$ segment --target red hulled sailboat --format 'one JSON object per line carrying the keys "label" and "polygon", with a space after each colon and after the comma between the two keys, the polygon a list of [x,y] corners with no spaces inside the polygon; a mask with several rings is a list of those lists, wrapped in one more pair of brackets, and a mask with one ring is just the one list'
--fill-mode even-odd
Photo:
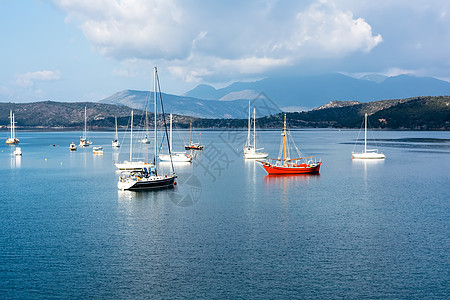
{"label": "red hulled sailboat", "polygon": [[[309,174],[318,173],[321,165],[321,161],[313,160],[313,156],[303,157],[301,153],[296,146],[287,130],[286,121],[286,115],[284,115],[284,127],[283,129],[279,155],[278,159],[270,159],[270,158],[266,161],[258,161],[262,165],[269,175],[297,174]],[[297,158],[290,159],[290,149],[288,146],[288,135],[290,136],[293,144],[294,144],[298,157]]]}

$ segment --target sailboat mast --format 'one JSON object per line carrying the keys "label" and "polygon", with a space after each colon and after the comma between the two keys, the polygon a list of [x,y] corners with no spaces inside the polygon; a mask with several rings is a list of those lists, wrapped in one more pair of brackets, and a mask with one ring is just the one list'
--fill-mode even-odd
{"label": "sailboat mast", "polygon": [[365,138],[364,149],[364,153],[368,152],[367,151],[367,113],[365,113]]}
{"label": "sailboat mast", "polygon": [[132,142],[133,138],[132,140],[133,128],[133,109],[131,112],[131,123],[130,138],[130,163],[132,160]]}
{"label": "sailboat mast", "polygon": [[84,139],[88,138],[87,137],[87,133],[86,135],[87,129],[87,110],[85,105],[85,122],[84,126],[85,124],[84,129]]}
{"label": "sailboat mast", "polygon": [[154,136],[155,140],[154,145],[154,157],[155,169],[156,171],[156,167],[157,147],[157,94],[157,67],[154,67],[154,111]]}
{"label": "sailboat mast", "polygon": [[286,155],[286,113],[284,116],[284,121],[283,138],[283,165],[285,165]]}
{"label": "sailboat mast", "polygon": [[255,109],[254,107],[253,116],[253,126],[254,124],[253,129],[253,147],[255,150],[256,152],[256,114]]}
{"label": "sailboat mast", "polygon": [[190,145],[192,145],[192,122],[190,122]]}
{"label": "sailboat mast", "polygon": [[172,126],[173,116],[171,112],[170,117],[170,129],[169,144],[170,150],[169,148],[170,152],[172,148]]}
{"label": "sailboat mast", "polygon": [[250,101],[249,99],[248,115],[248,133],[247,142],[247,146],[250,146],[250,134],[251,126],[250,111]]}
{"label": "sailboat mast", "polygon": [[10,110],[10,117],[9,115],[10,121],[10,137],[12,140],[13,136],[13,121],[12,110]]}
{"label": "sailboat mast", "polygon": [[115,128],[116,130],[115,135],[115,139],[118,140],[118,136],[117,125],[117,117],[115,117]]}

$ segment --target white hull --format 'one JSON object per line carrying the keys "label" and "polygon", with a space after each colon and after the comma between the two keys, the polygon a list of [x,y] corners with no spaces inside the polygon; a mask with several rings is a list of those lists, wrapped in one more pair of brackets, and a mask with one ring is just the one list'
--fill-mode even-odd
{"label": "white hull", "polygon": [[144,168],[150,168],[154,164],[141,161],[134,161],[128,162],[130,161],[125,161],[122,163],[115,163],[117,170],[140,170]]}
{"label": "white hull", "polygon": [[[160,161],[167,162],[171,162],[169,161],[176,162],[191,162],[192,160],[192,156],[187,154],[183,152],[184,153],[173,153],[172,155],[166,154],[158,154]],[[171,158],[172,156],[172,160]]]}
{"label": "white hull", "polygon": [[81,139],[79,145],[81,147],[87,147],[91,145],[93,143],[89,141],[84,139]]}
{"label": "white hull", "polygon": [[263,159],[268,157],[268,153],[262,152],[256,152],[254,148],[250,148],[250,147],[244,149],[244,154],[243,154],[245,159]]}
{"label": "white hull", "polygon": [[115,148],[119,148],[120,147],[120,143],[117,141],[112,141],[112,147]]}
{"label": "white hull", "polygon": [[352,153],[352,158],[355,159],[384,159],[386,158],[384,154],[383,153],[371,152],[363,152],[361,153]]}

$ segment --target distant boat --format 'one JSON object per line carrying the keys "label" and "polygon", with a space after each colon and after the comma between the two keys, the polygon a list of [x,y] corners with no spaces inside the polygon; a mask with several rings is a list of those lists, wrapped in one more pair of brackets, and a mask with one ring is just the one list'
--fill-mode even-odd
{"label": "distant boat", "polygon": [[141,141],[141,143],[146,144],[150,144],[150,140],[148,138],[148,120],[147,109],[146,107],[145,116],[145,132],[146,132],[145,136]]}
{"label": "distant boat", "polygon": [[173,118],[172,114],[170,114],[170,118],[169,143],[169,149],[171,154],[159,154],[158,156],[160,160],[160,161],[164,161],[169,162],[169,161],[176,162],[192,162],[192,155],[185,152],[172,152],[172,123],[172,118]]}
{"label": "distant boat", "polygon": [[[150,189],[173,188],[175,184],[175,178],[177,178],[172,165],[172,170],[171,174],[164,175],[158,173],[156,161],[157,153],[157,93],[159,86],[159,81],[156,66],[154,72],[155,81],[154,102],[154,130],[155,134],[154,145],[154,157],[155,165],[151,168],[144,168],[140,171],[122,172],[118,182],[118,188],[121,190],[146,190]],[[160,93],[160,98],[162,103],[161,91]],[[171,154],[169,148],[169,155]]]}
{"label": "distant boat", "polygon": [[72,151],[76,151],[77,149],[77,148],[74,142],[72,142],[69,147],[69,150]]}
{"label": "distant boat", "polygon": [[87,147],[91,145],[93,143],[87,139],[87,114],[86,105],[85,107],[85,112],[84,129],[84,134],[82,138],[80,138],[80,141],[79,146],[82,147]]}
{"label": "distant boat", "polygon": [[364,142],[364,151],[359,153],[352,152],[352,159],[385,159],[385,155],[382,153],[378,153],[378,149],[367,149],[367,118],[368,116],[366,112],[364,122],[365,131]]}
{"label": "distant boat", "polygon": [[16,147],[13,153],[13,154],[17,156],[21,156],[22,154],[22,149],[20,147]]}
{"label": "distant boat", "polygon": [[6,144],[17,144],[19,143],[19,139],[15,137],[15,122],[16,124],[14,117],[14,113],[13,115],[12,110],[10,110],[10,127],[11,131],[10,136],[6,141]]}
{"label": "distant boat", "polygon": [[93,147],[93,154],[96,155],[103,155],[103,148],[99,146],[95,147]]}
{"label": "distant boat", "polygon": [[112,147],[114,148],[118,148],[120,147],[120,143],[118,139],[117,122],[117,117],[115,117],[115,137],[113,141],[112,142]]}
{"label": "distant boat", "polygon": [[256,119],[255,117],[256,111],[254,107],[253,116],[253,143],[251,143],[251,133],[250,135],[251,127],[250,106],[250,100],[249,102],[248,124],[248,134],[246,144],[244,145],[243,154],[245,159],[263,159],[267,157],[269,153],[262,152],[258,152],[258,150],[262,150],[265,148],[256,149]]}
{"label": "distant boat", "polygon": [[153,164],[151,163],[146,162],[142,161],[133,161],[133,111],[131,111],[131,115],[130,146],[130,156],[129,161],[125,161],[121,163],[115,163],[117,170],[121,171],[126,170],[130,171],[131,170],[141,170],[144,168],[149,168],[153,166]]}
{"label": "distant boat", "polygon": [[288,145],[288,134],[286,126],[286,115],[284,115],[284,128],[283,128],[281,144],[278,159],[269,159],[269,161],[258,161],[264,168],[269,175],[297,174],[306,174],[319,173],[321,162],[314,161],[312,160],[313,156],[303,157],[293,141],[291,136],[292,143],[294,144],[298,156],[301,156],[297,158],[290,158],[290,151]]}
{"label": "distant boat", "polygon": [[199,143],[194,143],[192,139],[192,123],[190,123],[190,141],[188,145],[185,145],[185,150],[203,150],[204,146]]}

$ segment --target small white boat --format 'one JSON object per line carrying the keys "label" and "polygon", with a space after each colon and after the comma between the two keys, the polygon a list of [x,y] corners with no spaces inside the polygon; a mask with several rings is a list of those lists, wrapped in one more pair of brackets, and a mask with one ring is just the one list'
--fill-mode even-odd
{"label": "small white boat", "polygon": [[22,151],[20,147],[16,147],[13,153],[13,154],[17,156],[21,156],[22,155]]}
{"label": "small white boat", "polygon": [[11,144],[9,145],[17,144],[19,143],[19,139],[15,137],[15,122],[16,124],[14,117],[14,113],[13,115],[12,110],[10,110],[10,127],[11,131],[10,136],[6,141],[6,144]]}
{"label": "small white boat", "polygon": [[364,121],[365,127],[364,147],[364,151],[358,153],[352,152],[352,159],[384,159],[387,157],[382,153],[378,153],[378,149],[367,149],[367,114],[366,112]]}
{"label": "small white boat", "polygon": [[79,146],[82,147],[87,147],[91,145],[93,143],[87,139],[87,110],[85,106],[85,115],[84,130],[84,134],[82,138],[80,138],[80,141]]}
{"label": "small white boat", "polygon": [[76,151],[77,149],[77,148],[74,142],[72,142],[69,147],[69,150],[72,151]]}
{"label": "small white boat", "polygon": [[93,154],[96,155],[103,155],[103,148],[101,147],[93,147]]}
{"label": "small white boat", "polygon": [[170,153],[172,154],[159,154],[158,156],[160,160],[160,161],[165,162],[171,162],[169,161],[176,162],[192,162],[192,155],[185,152],[172,152],[172,119],[173,117],[171,113],[170,116],[170,120],[169,139],[169,143]]}
{"label": "small white boat", "polygon": [[255,109],[254,107],[253,116],[253,145],[251,142],[251,133],[250,135],[251,128],[250,107],[250,100],[249,102],[249,106],[248,127],[248,135],[246,144],[244,146],[243,151],[243,155],[245,159],[262,159],[267,158],[268,154],[268,153],[263,152],[259,152],[259,151],[264,149],[265,148],[256,149],[256,124]]}
{"label": "small white boat", "polygon": [[120,147],[120,143],[118,139],[117,122],[117,117],[115,117],[115,137],[113,141],[112,142],[112,147],[114,148],[118,148]]}

